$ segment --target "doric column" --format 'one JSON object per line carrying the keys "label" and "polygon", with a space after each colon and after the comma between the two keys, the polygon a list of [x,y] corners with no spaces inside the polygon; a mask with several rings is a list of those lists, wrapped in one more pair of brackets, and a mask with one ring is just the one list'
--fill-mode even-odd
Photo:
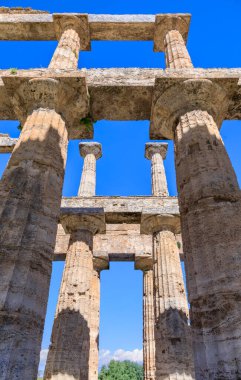
{"label": "doric column", "polygon": [[193,65],[190,56],[186,47],[185,42],[182,36],[178,30],[171,30],[165,35],[164,42],[165,49],[166,67],[169,68],[176,69],[193,68]]}
{"label": "doric column", "polygon": [[65,123],[56,106],[57,100],[60,95],[58,82],[50,79],[43,80],[31,80],[19,89],[13,104],[20,100],[24,104],[27,118],[22,132],[9,161],[0,183],[0,278],[0,380],[36,379],[49,287],[53,254],[57,227],[57,222],[61,199],[63,178],[66,159],[68,135]]}
{"label": "doric column", "polygon": [[102,156],[101,144],[94,142],[88,143],[79,143],[80,153],[83,158],[84,156],[84,162],[82,174],[78,194],[79,197],[83,197],[94,196],[96,192],[96,160]]}
{"label": "doric column", "polygon": [[188,308],[183,279],[178,249],[175,236],[179,228],[179,218],[162,215],[157,215],[145,214],[142,216],[141,233],[153,233],[153,256],[154,268],[153,272],[154,290],[154,304],[155,326],[154,334],[155,338],[155,380],[174,379],[194,379],[193,372],[192,341],[190,328],[188,324]]}
{"label": "doric column", "polygon": [[[208,80],[188,80],[181,83],[179,89],[174,86],[161,94],[154,110],[161,112],[163,116],[159,113],[160,124],[156,121],[156,128],[160,127],[162,135],[170,137],[174,130],[176,171],[182,229],[182,234],[187,274],[188,291],[191,308],[191,321],[194,338],[194,347],[196,379],[238,379],[241,375],[241,340],[240,336],[241,324],[240,316],[241,310],[241,290],[240,286],[241,264],[240,256],[241,252],[241,245],[240,192],[236,176],[220,135],[218,127],[226,114],[229,102],[223,87]],[[179,91],[181,95],[175,106],[173,102],[173,94]],[[163,115],[162,108],[164,101],[166,108]]]}
{"label": "doric column", "polygon": [[58,45],[55,51],[49,66],[49,69],[77,69],[78,65],[79,52],[81,48],[83,49],[89,44],[88,15],[65,15],[55,14],[54,17],[54,23],[56,31],[57,36],[59,40]]}
{"label": "doric column", "polygon": [[189,14],[171,14],[167,15],[157,15],[156,17],[154,37],[154,51],[161,51],[165,52],[166,62],[166,67],[173,69],[180,69],[191,68],[193,67],[192,62],[190,56],[186,47],[186,42],[189,28],[190,18]]}
{"label": "doric column", "polygon": [[154,334],[155,328],[154,300],[153,277],[153,270],[151,269],[143,272],[143,353],[144,375],[144,380],[155,380],[155,338]]}
{"label": "doric column", "polygon": [[105,231],[104,213],[95,209],[90,215],[87,208],[87,213],[71,215],[64,215],[61,219],[66,231],[71,234],[69,248],[66,257],[66,261],[52,333],[51,342],[45,372],[44,379],[59,380],[98,380],[98,343],[99,321],[99,269],[94,266],[93,253],[93,235]]}
{"label": "doric column", "polygon": [[145,157],[151,161],[152,183],[152,196],[168,196],[168,191],[164,165],[163,161],[166,157],[167,150],[169,145],[165,143],[147,143],[145,147]]}

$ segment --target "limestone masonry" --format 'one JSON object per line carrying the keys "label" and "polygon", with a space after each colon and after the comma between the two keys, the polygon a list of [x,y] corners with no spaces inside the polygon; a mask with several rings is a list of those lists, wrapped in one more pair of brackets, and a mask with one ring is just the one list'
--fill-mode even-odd
{"label": "limestone masonry", "polygon": [[[59,40],[48,69],[0,70],[0,120],[19,120],[22,130],[18,140],[0,132],[0,153],[12,153],[0,183],[0,380],[36,380],[53,260],[66,260],[52,332],[44,380],[98,380],[98,354],[101,270],[109,270],[109,261],[135,261],[135,269],[143,271],[143,356],[145,380],[202,380],[241,379],[241,196],[236,176],[220,135],[222,120],[241,119],[241,69],[195,69],[186,46],[190,21],[189,14],[131,15],[94,15],[71,13],[51,14],[26,8],[8,8],[0,7],[0,40]],[[169,196],[164,164],[169,144],[160,142],[147,143],[143,151],[151,166],[152,196],[110,197],[96,195],[96,160],[101,159],[102,148],[99,142],[81,142],[79,147],[84,163],[77,197],[62,198],[62,190],[67,154],[68,141],[72,139],[93,139],[94,129],[93,120],[150,120],[150,138],[154,140],[174,140],[178,199]],[[92,40],[153,40],[154,51],[166,53],[166,69],[78,69],[79,52],[91,49]],[[188,295],[187,299],[181,267],[183,259],[186,271]]]}

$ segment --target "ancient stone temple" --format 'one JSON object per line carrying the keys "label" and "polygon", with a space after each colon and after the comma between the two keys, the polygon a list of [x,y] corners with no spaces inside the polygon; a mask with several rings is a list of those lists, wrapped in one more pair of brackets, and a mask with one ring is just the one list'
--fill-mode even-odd
{"label": "ancient stone temple", "polygon": [[[219,132],[223,120],[241,119],[241,69],[195,69],[186,46],[190,20],[189,14],[125,15],[50,14],[26,9],[0,8],[0,40],[59,40],[48,69],[0,70],[0,120],[19,120],[22,130],[18,140],[0,133],[0,153],[10,152],[11,156],[0,183],[0,380],[36,380],[53,260],[66,260],[53,327],[50,347],[44,376],[45,380],[98,380],[98,350],[101,270],[108,270],[110,261],[135,261],[135,269],[143,271],[143,343],[145,380],[192,379],[241,379],[241,198],[237,179]],[[96,195],[96,160],[101,159],[102,148],[99,142],[81,142],[79,147],[84,163],[77,197],[62,198],[62,188],[66,161],[68,141],[72,139],[93,139],[94,128],[90,120],[112,120],[150,120],[150,140],[174,140],[178,199],[169,195],[164,165],[169,144],[160,142],[147,143],[143,150],[146,158],[151,161],[152,196],[110,197]],[[153,40],[154,51],[166,53],[166,69],[78,69],[79,51],[91,49],[91,40]],[[185,290],[180,261],[184,261],[187,278],[188,300]]]}

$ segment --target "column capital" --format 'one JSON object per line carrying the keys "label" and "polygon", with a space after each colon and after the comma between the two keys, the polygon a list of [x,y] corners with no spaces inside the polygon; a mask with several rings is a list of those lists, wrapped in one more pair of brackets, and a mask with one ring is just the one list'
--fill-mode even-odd
{"label": "column capital", "polygon": [[78,230],[87,230],[93,233],[94,235],[98,233],[103,234],[106,232],[106,227],[104,210],[101,208],[67,208],[69,209],[63,208],[65,209],[61,209],[60,221],[66,233],[72,233]]}
{"label": "column capital", "polygon": [[104,270],[108,270],[109,268],[109,255],[105,252],[99,252],[94,251],[93,254],[93,265],[94,269],[100,272],[100,271]]}
{"label": "column capital", "polygon": [[167,152],[168,148],[168,144],[166,143],[152,142],[150,143],[146,143],[145,146],[145,158],[151,160],[153,155],[157,153],[159,153],[164,161],[164,158],[165,160]]}
{"label": "column capital", "polygon": [[151,234],[162,231],[163,230],[169,230],[176,234],[180,233],[181,228],[180,223],[180,219],[179,215],[163,214],[159,214],[148,212],[143,212],[141,218],[141,234]]}
{"label": "column capital", "polygon": [[100,143],[94,142],[82,142],[79,144],[79,148],[80,154],[83,158],[87,155],[89,154],[93,154],[97,160],[102,157],[102,146]]}
{"label": "column capital", "polygon": [[[174,139],[174,130],[178,123],[181,116],[188,112],[199,110],[207,111],[214,119],[219,128],[227,112],[230,101],[230,93],[234,92],[237,80],[231,80],[227,88],[224,87],[222,81],[212,81],[208,79],[182,79],[178,80],[170,77],[167,81],[162,80],[165,78],[156,78],[151,115],[150,135],[151,139],[161,139],[165,138],[170,139]],[[181,96],[176,96],[176,94],[181,94]]]}
{"label": "column capital", "polygon": [[[49,73],[40,73],[38,77],[34,77],[34,72],[32,76],[18,74],[14,76],[8,75],[2,77],[5,86],[14,108],[15,114],[23,125],[28,115],[38,108],[53,109],[63,117],[67,123],[68,128],[72,131],[82,128],[81,120],[89,114],[89,99],[86,82],[85,74],[80,73],[76,76],[59,74],[56,73],[50,77],[46,76]],[[85,126],[83,132],[83,138],[93,138],[93,130]],[[68,137],[71,138],[72,134]]]}
{"label": "column capital", "polygon": [[158,14],[155,21],[154,42],[154,51],[156,52],[165,51],[164,40],[167,33],[172,30],[177,30],[182,36],[185,42],[187,41],[188,32],[191,18],[191,14]]}
{"label": "column capital", "polygon": [[58,40],[61,38],[62,34],[65,30],[72,29],[73,29],[79,34],[81,50],[87,51],[85,50],[91,50],[91,45],[90,32],[89,25],[88,14],[61,14],[55,13],[57,14],[53,14],[54,27],[56,32],[56,35]]}
{"label": "column capital", "polygon": [[149,253],[135,254],[135,270],[140,270],[145,271],[153,269],[153,259],[152,252]]}

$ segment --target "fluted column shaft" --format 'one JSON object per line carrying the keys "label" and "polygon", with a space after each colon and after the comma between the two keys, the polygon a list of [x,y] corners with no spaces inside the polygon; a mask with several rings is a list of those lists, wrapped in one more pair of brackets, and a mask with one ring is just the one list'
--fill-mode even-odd
{"label": "fluted column shaft", "polygon": [[163,159],[160,153],[154,153],[151,160],[152,180],[152,192],[154,196],[168,196],[168,190],[166,177]]}
{"label": "fluted column shaft", "polygon": [[[90,376],[89,365],[91,347],[90,347],[93,337],[90,330],[93,323],[91,319],[93,289],[92,285],[93,281],[93,259],[92,255],[93,247],[93,233],[87,230],[79,230],[71,234],[71,238],[69,248],[67,253],[65,267],[58,302],[52,334],[50,348],[47,361],[44,379],[59,380],[75,379],[82,380],[93,380]],[[95,297],[99,297],[96,293]]]}
{"label": "fluted column shaft", "polygon": [[155,380],[155,338],[154,333],[155,325],[154,306],[153,275],[153,270],[148,270],[143,272],[143,318],[144,322],[143,337],[143,346],[144,368],[144,380]]}
{"label": "fluted column shaft", "polygon": [[241,229],[239,188],[236,176],[217,127],[213,119],[206,111],[192,111],[181,117],[175,133],[176,169],[182,227],[182,233],[187,271],[188,290],[191,307],[191,320],[194,336],[196,379],[237,379],[241,377],[241,323],[240,319],[241,311],[241,290],[240,286],[241,266],[240,252],[241,248]]}
{"label": "fluted column shaft", "polygon": [[188,324],[188,308],[180,262],[179,254],[174,233],[170,230],[166,229],[154,234],[154,283],[155,305],[154,303],[156,324],[155,329],[156,353],[156,380],[165,379],[193,379],[193,369],[192,348],[190,332]]}
{"label": "fluted column shaft", "polygon": [[78,66],[78,62],[80,47],[80,37],[77,31],[73,27],[69,27],[64,30],[61,36],[51,61],[49,65],[49,69],[76,69]]}
{"label": "fluted column shaft", "polygon": [[0,380],[17,380],[21,379],[36,380],[44,321],[46,310],[51,272],[51,266],[57,229],[57,223],[61,200],[63,178],[66,159],[68,136],[64,120],[52,109],[45,109],[41,108],[32,112],[27,118],[20,136],[11,156],[0,183],[0,296]]}
{"label": "fluted column shaft", "polygon": [[167,68],[178,69],[191,68],[193,67],[191,59],[187,49],[183,38],[179,31],[175,30],[170,30],[166,35],[164,41],[165,48],[166,66]]}
{"label": "fluted column shaft", "polygon": [[81,178],[80,186],[79,187],[78,196],[93,196],[95,195],[96,187],[96,158],[94,154],[90,153],[85,156],[84,161],[83,170]]}

